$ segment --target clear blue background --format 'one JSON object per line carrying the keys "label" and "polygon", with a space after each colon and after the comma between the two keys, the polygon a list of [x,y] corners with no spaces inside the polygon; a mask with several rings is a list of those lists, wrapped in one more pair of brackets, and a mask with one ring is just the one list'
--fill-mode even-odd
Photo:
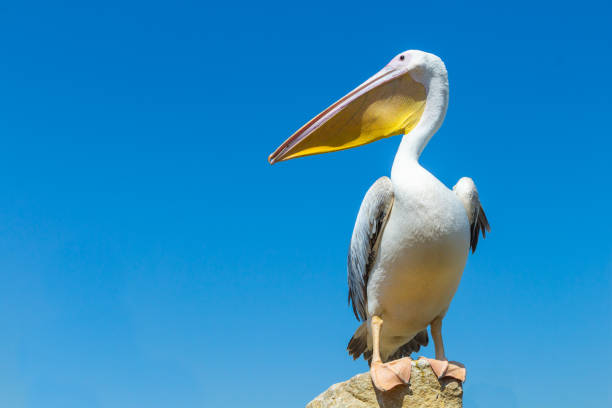
{"label": "clear blue background", "polygon": [[365,191],[378,176],[388,175],[399,137],[352,150],[268,166],[267,155],[300,125],[407,49],[422,49],[442,56],[450,73],[451,100],[446,122],[424,152],[422,163],[450,187],[463,175],[475,179],[494,231],[469,260],[464,277],[444,324],[448,356],[467,363],[466,408],[612,406],[609,375],[612,362],[612,294],[611,91],[612,36],[609,3],[581,2],[369,2],[155,2],[4,2],[0,7],[0,404],[4,407],[301,407],[331,384],[368,369],[364,361],[352,362],[344,348],[357,324],[346,302],[345,256],[354,220]]}

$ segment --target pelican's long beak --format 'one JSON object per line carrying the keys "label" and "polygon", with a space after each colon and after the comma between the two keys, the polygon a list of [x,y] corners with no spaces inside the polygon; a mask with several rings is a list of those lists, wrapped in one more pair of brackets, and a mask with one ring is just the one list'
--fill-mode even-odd
{"label": "pelican's long beak", "polygon": [[268,157],[271,164],[299,157],[336,151],[351,148],[373,142],[382,138],[407,133],[416,126],[424,110],[426,97],[425,86],[413,79],[405,67],[390,63],[386,67],[312,119],[289,138]]}

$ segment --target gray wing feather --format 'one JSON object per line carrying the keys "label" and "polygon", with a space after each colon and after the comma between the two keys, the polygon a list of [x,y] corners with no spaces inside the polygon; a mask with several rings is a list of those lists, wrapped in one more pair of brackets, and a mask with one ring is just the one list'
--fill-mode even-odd
{"label": "gray wing feather", "polygon": [[348,284],[349,290],[348,299],[358,320],[365,321],[367,317],[367,286],[370,270],[376,258],[381,236],[392,208],[394,199],[393,187],[391,181],[388,177],[381,177],[373,184],[367,192],[362,203],[357,217],[352,236],[348,256]]}

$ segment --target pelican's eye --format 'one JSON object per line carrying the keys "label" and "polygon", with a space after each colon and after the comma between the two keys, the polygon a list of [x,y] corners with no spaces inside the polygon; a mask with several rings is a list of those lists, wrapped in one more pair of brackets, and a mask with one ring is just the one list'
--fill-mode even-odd
{"label": "pelican's eye", "polygon": [[406,56],[402,55],[398,58],[402,61],[406,58],[404,57]]}

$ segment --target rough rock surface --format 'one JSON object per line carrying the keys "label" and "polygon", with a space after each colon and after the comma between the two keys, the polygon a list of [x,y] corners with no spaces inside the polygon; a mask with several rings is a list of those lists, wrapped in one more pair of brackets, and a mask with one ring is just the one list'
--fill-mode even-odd
{"label": "rough rock surface", "polygon": [[373,387],[369,372],[359,374],[346,381],[332,386],[308,404],[305,408],[433,408],[461,408],[463,391],[461,383],[451,378],[438,380],[426,360],[417,360],[412,363],[411,377],[410,384],[405,386],[399,386],[385,393],[380,392]]}

